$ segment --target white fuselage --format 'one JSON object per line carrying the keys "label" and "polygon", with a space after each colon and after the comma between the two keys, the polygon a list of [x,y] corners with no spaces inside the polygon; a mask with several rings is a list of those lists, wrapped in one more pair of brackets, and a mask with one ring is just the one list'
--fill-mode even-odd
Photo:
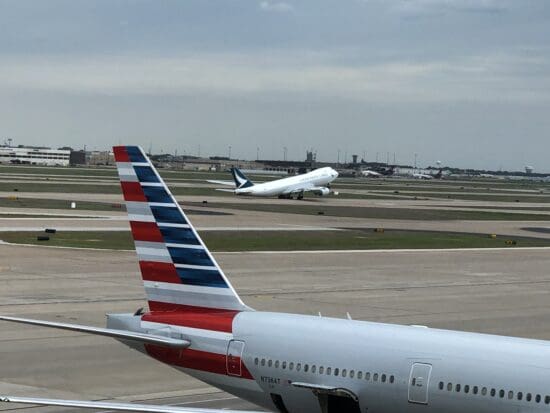
{"label": "white fuselage", "polygon": [[235,190],[235,194],[242,195],[264,197],[269,197],[309,191],[313,188],[326,188],[326,186],[337,178],[338,172],[329,167],[323,167],[305,174],[294,176],[273,181],[254,185],[247,188],[239,188]]}
{"label": "white fuselage", "polygon": [[[361,412],[380,413],[427,412],[432,413],[497,412],[501,413],[550,411],[550,342],[434,329],[417,326],[404,326],[289,314],[246,311],[238,314],[233,321],[232,333],[223,333],[166,325],[174,334],[192,341],[190,350],[174,350],[175,356],[149,354],[205,382],[273,411],[277,411],[273,398],[278,396],[290,413],[322,413],[318,397],[311,389],[297,387],[292,383],[305,383],[312,386],[340,388],[355,395]],[[200,353],[205,351],[215,354],[191,368],[178,366],[178,360],[185,360],[187,351]],[[239,369],[230,371],[230,359],[224,358],[237,343],[241,352]],[[145,331],[163,326],[140,322]],[[222,365],[217,367],[213,365],[216,358]],[[112,327],[128,328],[128,323]]]}

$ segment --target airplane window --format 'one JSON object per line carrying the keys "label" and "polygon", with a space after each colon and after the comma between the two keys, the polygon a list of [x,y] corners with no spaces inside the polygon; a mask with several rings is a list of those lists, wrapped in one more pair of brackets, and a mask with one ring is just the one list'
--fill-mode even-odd
{"label": "airplane window", "polygon": [[255,365],[258,365],[259,363],[259,359],[256,357],[254,361]]}
{"label": "airplane window", "polygon": [[334,371],[334,375],[337,376],[339,375],[339,368],[335,368]]}
{"label": "airplane window", "polygon": [[416,378],[412,378],[411,385],[414,386],[416,385]]}
{"label": "airplane window", "polygon": [[279,360],[276,360],[275,363],[275,368],[279,368]]}
{"label": "airplane window", "polygon": [[349,374],[350,378],[354,378],[355,374],[354,370],[351,370]]}
{"label": "airplane window", "polygon": [[538,393],[535,397],[535,399],[536,403],[540,403],[541,399],[540,393],[539,395]]}
{"label": "airplane window", "polygon": [[301,363],[297,363],[296,366],[296,371],[300,371],[301,369]]}
{"label": "airplane window", "polygon": [[293,370],[294,366],[294,364],[295,363],[291,362],[289,364],[289,370]]}
{"label": "airplane window", "polygon": [[470,388],[469,385],[465,385],[464,387],[464,391],[465,393],[469,393]]}
{"label": "airplane window", "polygon": [[365,380],[370,380],[370,372],[367,372],[365,375]]}
{"label": "airplane window", "polygon": [[331,367],[327,367],[326,372],[327,375],[331,375],[332,371]]}
{"label": "airplane window", "polygon": [[312,365],[311,369],[311,373],[316,373],[316,366],[314,365]]}
{"label": "airplane window", "polygon": [[490,394],[493,398],[496,394],[496,390],[493,388],[492,387]]}
{"label": "airplane window", "polygon": [[342,372],[342,377],[346,377],[347,376],[347,372],[346,369],[343,369]]}
{"label": "airplane window", "polygon": [[485,395],[487,394],[487,388],[485,387],[483,387],[481,391],[482,395],[486,396]]}
{"label": "airplane window", "polygon": [[550,396],[545,396],[545,404],[550,404]]}
{"label": "airplane window", "polygon": [[455,388],[456,392],[460,392],[461,389],[461,385],[460,384],[456,384]]}
{"label": "airplane window", "polygon": [[439,389],[442,390],[443,390],[444,386],[444,384],[441,380],[441,382],[439,382]]}
{"label": "airplane window", "polygon": [[324,368],[325,367],[321,366],[319,368],[319,374],[323,374],[324,372]]}
{"label": "airplane window", "polygon": [[381,376],[381,380],[384,384],[386,381],[386,374],[382,374]]}
{"label": "airplane window", "polygon": [[268,361],[268,367],[272,367],[272,361],[270,358]]}
{"label": "airplane window", "polygon": [[362,379],[363,375],[363,372],[361,371],[360,370],[357,374],[357,378],[360,379]]}
{"label": "airplane window", "polygon": [[478,394],[478,386],[474,386],[473,388],[473,392],[474,394]]}
{"label": "airplane window", "polygon": [[526,401],[530,402],[532,399],[532,395],[531,393],[527,393],[526,396]]}
{"label": "airplane window", "polygon": [[261,366],[265,366],[265,361],[267,360],[263,359],[261,361]]}
{"label": "airplane window", "polygon": [[514,393],[513,395],[513,391],[509,391],[508,394],[508,399],[513,399]]}
{"label": "airplane window", "polygon": [[304,372],[308,372],[309,368],[308,364],[305,364],[304,367]]}
{"label": "airplane window", "polygon": [[518,392],[517,394],[517,398],[518,400],[522,400],[523,398],[523,394],[522,392]]}
{"label": "airplane window", "polygon": [[394,379],[395,379],[393,375],[391,375],[390,378],[390,383],[394,384],[392,383],[394,383]]}
{"label": "airplane window", "polygon": [[452,383],[448,383],[447,385],[447,389],[448,391],[452,391]]}
{"label": "airplane window", "polygon": [[505,393],[505,391],[501,389],[499,392],[499,397],[502,398],[504,397]]}
{"label": "airplane window", "polygon": [[373,376],[373,381],[376,381],[374,382],[378,381],[378,373],[374,373]]}
{"label": "airplane window", "polygon": [[288,362],[284,361],[282,363],[282,368],[285,369],[286,369],[287,365],[287,363]]}

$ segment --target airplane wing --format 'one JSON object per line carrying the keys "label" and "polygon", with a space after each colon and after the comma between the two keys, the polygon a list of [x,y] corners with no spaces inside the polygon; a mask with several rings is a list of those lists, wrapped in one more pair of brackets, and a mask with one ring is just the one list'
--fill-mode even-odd
{"label": "airplane wing", "polygon": [[216,184],[230,186],[235,187],[235,182],[233,181],[215,180],[207,180],[207,182]]}
{"label": "airplane wing", "polygon": [[166,347],[179,348],[185,348],[189,347],[191,343],[189,341],[149,334],[139,333],[121,330],[103,328],[64,323],[52,322],[46,321],[4,316],[0,316],[0,320],[8,321],[54,328],[76,331],[126,340],[140,342],[148,344],[153,344]]}
{"label": "airplane wing", "polygon": [[86,401],[53,399],[18,397],[4,396],[0,395],[0,402],[9,403],[26,404],[50,406],[56,406],[80,408],[86,408],[100,410],[157,413],[247,413],[260,413],[262,412],[216,409],[194,408],[156,405],[125,403]]}

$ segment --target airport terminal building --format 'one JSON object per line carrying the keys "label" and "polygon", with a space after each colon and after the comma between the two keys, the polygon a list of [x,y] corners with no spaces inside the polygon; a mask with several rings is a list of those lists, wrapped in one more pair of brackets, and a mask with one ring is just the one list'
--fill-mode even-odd
{"label": "airport terminal building", "polygon": [[0,163],[7,164],[27,164],[36,165],[59,166],[69,166],[71,150],[61,149],[37,148],[29,147],[0,147]]}

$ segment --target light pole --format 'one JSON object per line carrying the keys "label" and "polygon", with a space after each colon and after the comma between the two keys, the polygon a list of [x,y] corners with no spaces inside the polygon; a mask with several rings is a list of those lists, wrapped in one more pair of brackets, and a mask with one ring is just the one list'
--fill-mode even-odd
{"label": "light pole", "polygon": [[337,154],[337,163],[339,166],[340,162],[340,155],[341,151],[339,148],[337,151],[338,156]]}
{"label": "light pole", "polygon": [[414,153],[414,168],[416,171],[417,167],[417,160],[418,154],[416,153]]}
{"label": "light pole", "polygon": [[228,150],[228,158],[231,159],[231,145],[229,145]]}
{"label": "light pole", "polygon": [[285,145],[283,148],[284,161],[288,160],[287,159],[287,148]]}
{"label": "light pole", "polygon": [[257,147],[257,155],[256,160],[259,160],[259,157],[260,149],[261,148]]}

